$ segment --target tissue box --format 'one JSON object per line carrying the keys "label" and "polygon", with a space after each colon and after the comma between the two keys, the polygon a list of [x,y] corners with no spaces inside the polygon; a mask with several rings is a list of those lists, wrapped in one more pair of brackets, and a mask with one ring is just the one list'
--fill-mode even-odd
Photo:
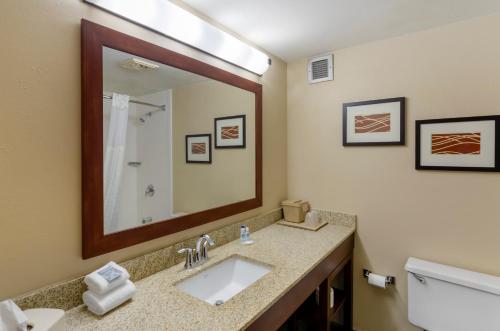
{"label": "tissue box", "polygon": [[285,221],[289,222],[298,223],[304,222],[305,216],[309,210],[310,206],[308,202],[303,200],[286,200],[281,203],[283,209]]}

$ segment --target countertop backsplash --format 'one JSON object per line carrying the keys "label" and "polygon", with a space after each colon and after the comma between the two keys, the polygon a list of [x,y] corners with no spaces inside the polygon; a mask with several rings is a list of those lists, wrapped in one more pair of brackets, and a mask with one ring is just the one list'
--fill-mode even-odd
{"label": "countertop backsplash", "polygon": [[[21,309],[44,308],[55,308],[68,310],[83,304],[82,299],[82,294],[86,290],[86,286],[83,281],[84,275],[78,278],[39,289],[13,299]],[[183,261],[184,257],[176,253],[181,247],[193,247],[198,239],[198,235],[186,240],[126,261],[118,263],[129,271],[132,281],[138,281],[177,264]],[[216,242],[217,246],[221,246],[239,238],[240,234],[240,224],[244,223],[249,226],[251,233],[273,224],[283,218],[282,209],[278,208],[269,212],[251,218],[246,220],[234,223],[208,233]],[[317,210],[321,218],[332,224],[350,226],[355,225],[356,217],[353,215],[343,213],[321,210]]]}

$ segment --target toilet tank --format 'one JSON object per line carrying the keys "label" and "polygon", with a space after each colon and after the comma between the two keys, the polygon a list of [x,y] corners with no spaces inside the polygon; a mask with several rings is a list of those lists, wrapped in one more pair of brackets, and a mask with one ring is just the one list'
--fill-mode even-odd
{"label": "toilet tank", "polygon": [[408,273],[408,317],[410,322],[416,326],[429,331],[500,331],[500,277],[493,276],[458,268],[426,261],[410,257],[406,264],[405,269]]}

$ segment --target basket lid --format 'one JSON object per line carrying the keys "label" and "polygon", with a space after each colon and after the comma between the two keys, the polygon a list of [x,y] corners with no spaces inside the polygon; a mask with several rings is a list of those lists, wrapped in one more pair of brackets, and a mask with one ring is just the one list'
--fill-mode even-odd
{"label": "basket lid", "polygon": [[300,199],[298,200],[288,200],[282,201],[281,205],[284,206],[301,207],[302,205],[308,203],[305,201]]}

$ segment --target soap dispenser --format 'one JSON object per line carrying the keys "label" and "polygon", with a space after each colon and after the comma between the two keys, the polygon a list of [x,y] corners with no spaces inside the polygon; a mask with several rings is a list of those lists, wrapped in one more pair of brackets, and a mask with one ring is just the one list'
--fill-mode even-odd
{"label": "soap dispenser", "polygon": [[254,243],[254,241],[250,239],[250,232],[248,226],[244,225],[241,225],[240,228],[240,237],[241,243],[245,245],[249,245]]}
{"label": "soap dispenser", "polygon": [[242,243],[243,243],[248,240],[248,236],[247,227],[245,225],[241,225],[240,228],[240,239]]}

